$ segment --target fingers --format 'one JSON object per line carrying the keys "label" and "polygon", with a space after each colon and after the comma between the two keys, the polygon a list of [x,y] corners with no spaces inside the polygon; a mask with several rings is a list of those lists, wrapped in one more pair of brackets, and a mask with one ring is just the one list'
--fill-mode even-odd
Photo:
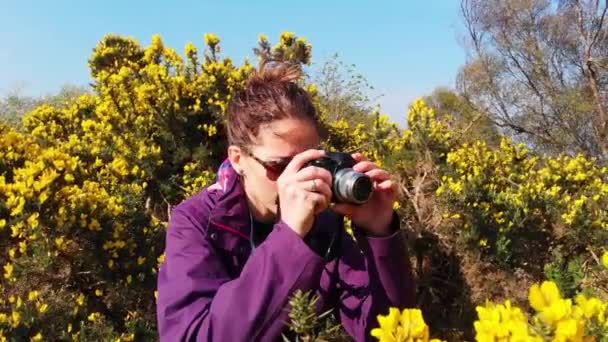
{"label": "fingers", "polygon": [[389,179],[390,180],[386,180],[376,185],[376,188],[380,190],[396,190],[397,188],[397,184],[393,182],[393,181]]}
{"label": "fingers", "polygon": [[381,169],[373,169],[366,172],[366,175],[370,177],[373,181],[378,182],[382,182],[390,179],[390,175],[388,171]]}
{"label": "fingers", "polygon": [[[391,176],[389,172],[383,169],[378,168],[376,164],[372,162],[367,160],[363,160],[354,166],[353,169],[356,171],[364,173],[370,177],[375,183],[381,183],[391,179]],[[383,189],[385,186],[378,188]],[[390,188],[390,186],[387,187]]]}
{"label": "fingers", "polygon": [[311,210],[313,210],[315,215],[319,214],[327,208],[330,202],[326,197],[324,194],[312,192],[307,196],[309,196],[309,200],[308,202],[311,206]]}
{"label": "fingers", "polygon": [[[314,179],[314,180],[310,180],[299,183],[303,186],[304,190],[323,195],[328,203],[331,201],[332,193],[331,185],[327,183],[320,179]],[[313,182],[314,181],[314,185]]]}
{"label": "fingers", "polygon": [[325,151],[322,150],[310,149],[296,155],[290,162],[285,169],[283,173],[284,175],[288,175],[297,173],[304,165],[306,163],[312,160],[320,158],[325,155]]}
{"label": "fingers", "polygon": [[331,173],[327,170],[320,167],[312,166],[308,166],[298,172],[295,176],[295,181],[308,181],[314,179],[321,179],[324,183],[331,184],[332,182],[332,177]]}
{"label": "fingers", "polygon": [[368,161],[368,159],[361,153],[355,153],[351,155],[356,162],[358,163],[364,161]]}
{"label": "fingers", "polygon": [[353,169],[358,172],[366,172],[370,170],[378,168],[376,164],[370,161],[366,160],[359,162],[353,166]]}

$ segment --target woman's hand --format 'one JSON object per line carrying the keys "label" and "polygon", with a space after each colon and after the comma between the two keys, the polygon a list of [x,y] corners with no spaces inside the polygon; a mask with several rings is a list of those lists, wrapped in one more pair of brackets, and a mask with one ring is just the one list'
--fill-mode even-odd
{"label": "woman's hand", "polygon": [[362,205],[355,205],[343,203],[335,204],[332,209],[336,212],[350,218],[353,224],[361,228],[371,235],[387,235],[390,230],[390,225],[393,215],[393,204],[397,197],[397,185],[391,180],[390,175],[387,171],[379,168],[360,153],[356,153],[351,156],[358,162],[353,168],[353,170],[367,174],[374,183],[374,191],[372,196],[368,202]]}
{"label": "woman's hand", "polygon": [[327,208],[330,202],[332,194],[331,188],[332,180],[331,173],[325,169],[312,166],[301,168],[309,161],[323,157],[326,153],[321,150],[307,150],[295,156],[282,173],[277,180],[280,212],[281,219],[302,238],[306,236],[312,227],[315,215],[321,212]]}

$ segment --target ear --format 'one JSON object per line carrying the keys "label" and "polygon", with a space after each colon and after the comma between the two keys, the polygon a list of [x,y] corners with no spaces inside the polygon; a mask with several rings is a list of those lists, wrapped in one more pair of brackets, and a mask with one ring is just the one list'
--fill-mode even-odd
{"label": "ear", "polygon": [[239,146],[234,145],[230,145],[228,148],[228,157],[232,166],[238,174],[242,175],[243,173],[242,157],[243,153]]}

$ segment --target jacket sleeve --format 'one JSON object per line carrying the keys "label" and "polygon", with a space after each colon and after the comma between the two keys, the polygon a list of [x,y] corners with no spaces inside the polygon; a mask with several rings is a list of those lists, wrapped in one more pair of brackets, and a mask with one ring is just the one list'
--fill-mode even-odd
{"label": "jacket sleeve", "polygon": [[377,315],[386,315],[389,311],[389,307],[406,308],[413,307],[417,304],[415,299],[416,287],[403,232],[399,227],[399,218],[395,212],[391,225],[393,233],[386,237],[373,237],[362,234],[360,230],[355,228],[354,239],[346,234],[342,242],[342,255],[337,264],[338,269],[337,300],[337,313],[344,328],[356,341],[376,341],[371,335],[371,330],[378,326]]}
{"label": "jacket sleeve", "polygon": [[279,222],[263,244],[259,246],[247,262],[238,278],[231,279],[213,247],[204,236],[202,228],[187,212],[176,209],[171,218],[166,237],[165,260],[159,271],[157,311],[160,341],[237,341],[274,340],[281,336],[285,324],[278,318],[287,305],[288,300],[295,289],[308,290],[317,288],[324,260],[313,252],[285,223]]}

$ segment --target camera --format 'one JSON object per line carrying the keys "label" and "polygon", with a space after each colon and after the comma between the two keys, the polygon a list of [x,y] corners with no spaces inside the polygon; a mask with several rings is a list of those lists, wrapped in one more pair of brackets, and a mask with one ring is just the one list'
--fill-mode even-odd
{"label": "camera", "polygon": [[364,204],[369,200],[373,192],[373,182],[370,177],[363,173],[354,171],[353,166],[357,163],[350,154],[342,152],[327,152],[324,157],[309,162],[304,166],[314,166],[323,168],[329,171],[332,175],[332,197],[331,201],[335,203]]}

